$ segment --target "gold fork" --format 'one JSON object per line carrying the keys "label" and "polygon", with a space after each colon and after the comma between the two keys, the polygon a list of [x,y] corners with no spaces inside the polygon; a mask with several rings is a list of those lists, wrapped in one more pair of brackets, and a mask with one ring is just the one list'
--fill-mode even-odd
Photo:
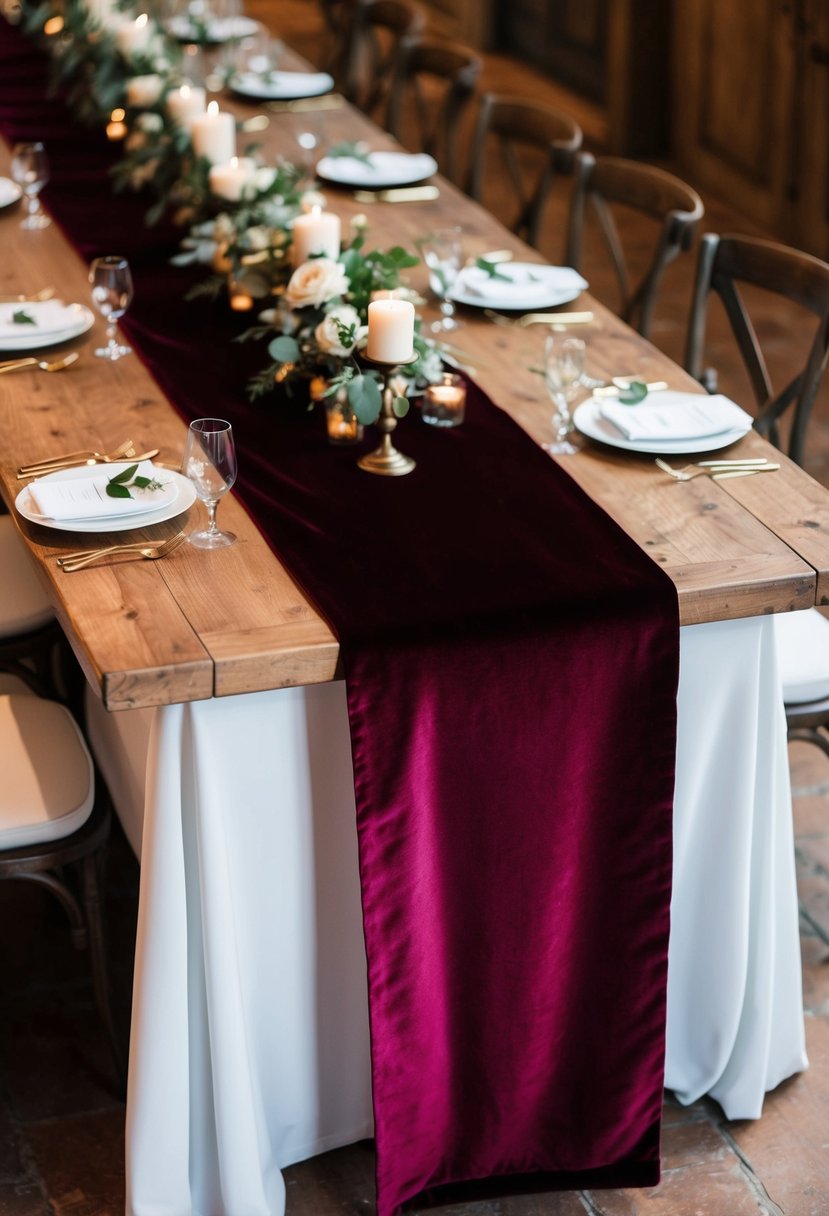
{"label": "gold fork", "polygon": [[150,560],[156,560],[168,556],[184,543],[186,539],[185,533],[181,532],[166,541],[155,544],[126,544],[116,545],[90,552],[83,556],[76,556],[72,558],[58,559],[58,563],[64,572],[75,572],[100,559],[121,555]]}
{"label": "gold fork", "polygon": [[17,479],[40,475],[76,464],[95,463],[111,463],[135,457],[135,448],[132,440],[128,439],[111,453],[102,453],[90,450],[83,450],[53,458],[45,458],[41,461],[21,466],[17,472]]}
{"label": "gold fork", "polygon": [[80,357],[78,351],[71,351],[60,359],[51,362],[30,357],[7,361],[0,364],[0,374],[11,372],[29,367],[36,367],[43,371],[51,373],[62,371],[75,363]]}
{"label": "gold fork", "polygon": [[687,481],[706,474],[716,481],[730,477],[741,476],[757,472],[774,471],[779,469],[779,464],[770,462],[765,458],[755,458],[712,460],[690,464],[678,469],[657,457],[654,463],[662,470],[678,481]]}

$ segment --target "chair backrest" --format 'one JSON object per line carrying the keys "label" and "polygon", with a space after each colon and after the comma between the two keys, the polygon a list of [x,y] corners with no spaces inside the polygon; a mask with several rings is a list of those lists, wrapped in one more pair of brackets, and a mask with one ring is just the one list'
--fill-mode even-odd
{"label": "chair backrest", "polygon": [[356,11],[352,31],[344,91],[349,100],[367,114],[374,114],[388,98],[404,40],[419,35],[425,25],[424,11],[405,0],[362,0]]}
{"label": "chair backrest", "polygon": [[[700,243],[697,272],[687,338],[685,367],[696,379],[702,379],[707,301],[712,290],[721,298],[749,376],[758,406],[754,428],[781,448],[779,420],[786,411],[792,409],[788,453],[795,462],[802,464],[808,422],[829,355],[829,263],[798,250],[763,239],[729,235],[705,234]],[[818,324],[803,367],[778,394],[774,392],[764,356],[738,284],[750,285],[776,294],[815,315]]]}
{"label": "chair backrest", "polygon": [[491,154],[497,151],[501,164],[508,174],[518,206],[517,214],[510,221],[511,229],[533,246],[537,245],[542,217],[557,174],[572,172],[574,156],[582,144],[582,131],[578,123],[567,114],[552,107],[523,97],[487,93],[482,96],[472,148],[472,155],[467,192],[476,201],[483,200],[485,180],[492,176]]}
{"label": "chair backrest", "polygon": [[319,58],[319,66],[331,74],[334,78],[338,87],[345,91],[348,84],[353,45],[359,13],[367,0],[318,0],[325,26],[325,35]]}
{"label": "chair backrest", "polygon": [[386,118],[387,130],[407,146],[411,144],[413,129],[421,149],[436,158],[444,175],[457,183],[461,170],[458,159],[459,131],[462,117],[473,95],[483,63],[474,51],[460,44],[420,36],[403,41],[390,94]]}
{"label": "chair backrest", "polygon": [[[589,200],[596,213],[615,271],[622,299],[620,316],[645,336],[649,334],[653,308],[664,270],[681,252],[689,249],[704,211],[702,200],[694,190],[674,175],[644,163],[615,157],[595,157],[585,151],[576,155],[575,181],[570,210],[566,262],[578,270],[581,266],[586,205]],[[659,222],[658,234],[653,255],[637,282],[632,282],[624,247],[611,207],[612,202],[633,209]]]}

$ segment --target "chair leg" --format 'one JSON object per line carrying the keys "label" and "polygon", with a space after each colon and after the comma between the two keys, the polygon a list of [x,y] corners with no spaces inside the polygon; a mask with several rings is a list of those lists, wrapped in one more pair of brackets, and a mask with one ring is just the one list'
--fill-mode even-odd
{"label": "chair leg", "polygon": [[788,732],[788,737],[789,741],[802,741],[813,744],[817,747],[829,758],[829,735],[824,734],[817,727],[802,727],[798,728],[790,728]]}
{"label": "chair leg", "polygon": [[83,903],[86,917],[89,958],[96,1003],[104,1027],[120,1088],[123,1093],[126,1089],[126,1064],[125,1057],[117,1031],[112,1006],[110,985],[107,964],[104,923],[102,912],[103,869],[105,862],[105,849],[84,858],[80,862]]}

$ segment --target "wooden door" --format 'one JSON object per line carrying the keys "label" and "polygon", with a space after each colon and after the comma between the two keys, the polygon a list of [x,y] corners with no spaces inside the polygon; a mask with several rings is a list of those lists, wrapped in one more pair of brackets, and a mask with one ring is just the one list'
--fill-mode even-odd
{"label": "wooden door", "polygon": [[801,88],[797,171],[794,186],[794,230],[802,237],[792,242],[829,261],[829,3],[825,0],[811,0],[804,11],[801,47],[802,72],[798,76]]}
{"label": "wooden door", "polygon": [[675,4],[674,48],[675,110],[674,117],[675,153],[681,168],[702,192],[706,190],[733,204],[762,226],[775,231],[786,222],[787,194],[790,177],[794,63],[792,18],[780,0],[700,0],[693,4]]}

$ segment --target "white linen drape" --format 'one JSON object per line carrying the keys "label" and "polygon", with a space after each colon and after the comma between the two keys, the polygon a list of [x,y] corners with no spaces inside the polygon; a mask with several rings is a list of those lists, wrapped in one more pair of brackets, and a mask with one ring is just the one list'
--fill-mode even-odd
{"label": "white linen drape", "polygon": [[[198,702],[154,711],[109,715],[90,705],[93,746],[134,842],[146,801],[127,1124],[128,1216],[281,1216],[285,1209],[280,1167],[371,1134],[368,1032],[350,748],[342,683]],[[685,1103],[709,1092],[732,1119],[758,1117],[766,1090],[806,1065],[787,753],[771,617],[684,627],[681,638],[674,886],[669,964],[666,1083]],[[133,779],[120,788],[148,744],[146,799]]]}

